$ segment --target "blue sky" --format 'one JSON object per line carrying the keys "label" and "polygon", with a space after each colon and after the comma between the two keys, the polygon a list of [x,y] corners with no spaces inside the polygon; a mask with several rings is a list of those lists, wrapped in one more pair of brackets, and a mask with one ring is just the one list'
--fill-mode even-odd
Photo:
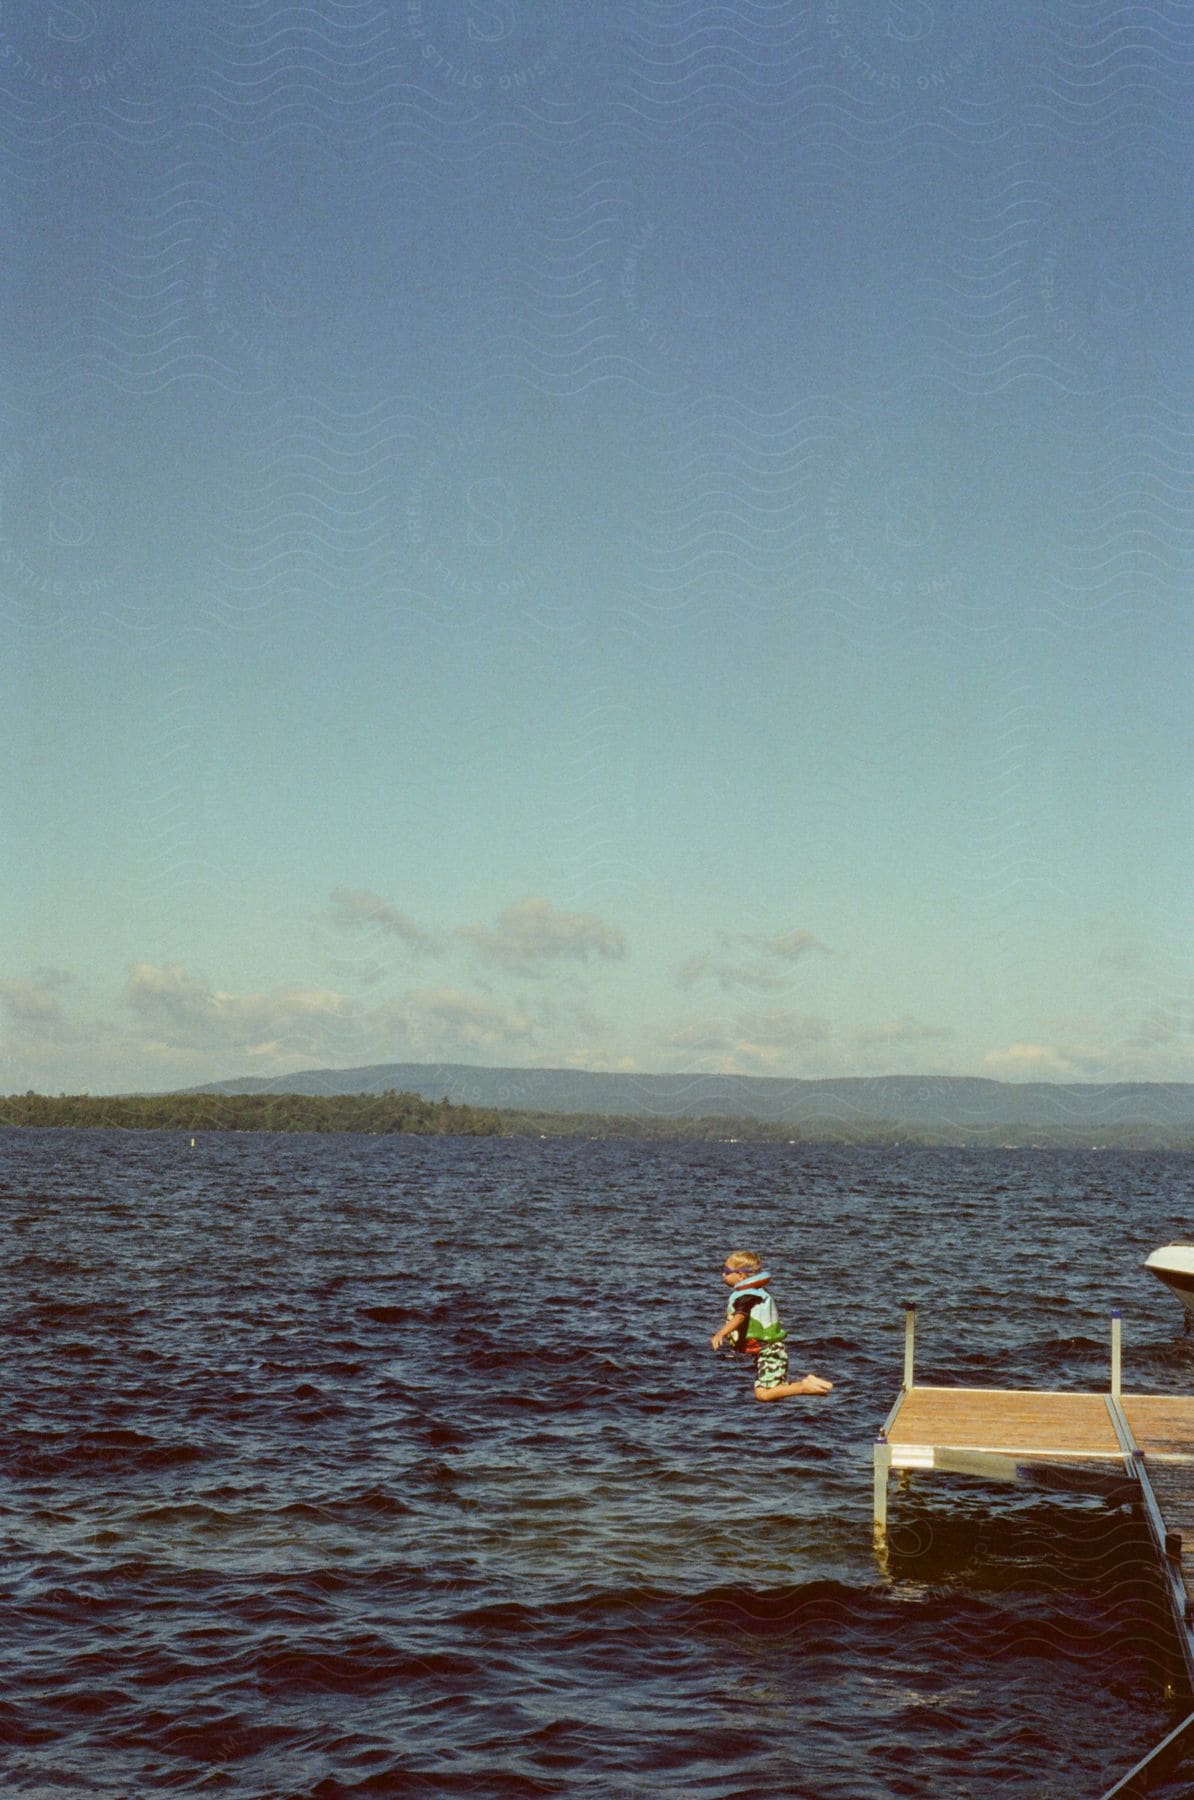
{"label": "blue sky", "polygon": [[1081,1081],[1194,1078],[1191,724],[1190,142],[1194,23],[1188,7],[1063,0],[993,9],[920,0],[624,0],[599,8],[524,0],[213,0],[189,17],[154,0],[12,0],[0,22],[7,242],[0,544],[4,881],[0,885],[0,1088],[105,1092],[387,1059],[815,1075],[940,1072]]}

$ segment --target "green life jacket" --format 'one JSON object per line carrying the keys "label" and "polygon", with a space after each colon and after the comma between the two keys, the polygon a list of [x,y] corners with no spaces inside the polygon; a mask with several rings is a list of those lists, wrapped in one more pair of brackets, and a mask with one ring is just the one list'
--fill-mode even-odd
{"label": "green life jacket", "polygon": [[782,1341],[786,1337],[774,1299],[756,1276],[750,1283],[733,1289],[727,1304],[727,1318],[744,1311],[748,1314],[744,1325],[739,1328],[734,1337],[735,1348],[743,1349],[748,1345]]}

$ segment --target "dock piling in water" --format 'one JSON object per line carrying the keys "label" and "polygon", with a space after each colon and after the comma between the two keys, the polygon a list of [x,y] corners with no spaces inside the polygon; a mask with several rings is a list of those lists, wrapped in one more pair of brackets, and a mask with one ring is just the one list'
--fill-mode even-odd
{"label": "dock piling in water", "polygon": [[915,1339],[917,1308],[915,1303],[905,1302],[904,1389],[909,1390],[913,1387]]}
{"label": "dock piling in water", "polygon": [[1110,1393],[1118,1401],[1121,1394],[1122,1338],[1122,1321],[1119,1309],[1112,1311],[1111,1326],[1111,1366]]}

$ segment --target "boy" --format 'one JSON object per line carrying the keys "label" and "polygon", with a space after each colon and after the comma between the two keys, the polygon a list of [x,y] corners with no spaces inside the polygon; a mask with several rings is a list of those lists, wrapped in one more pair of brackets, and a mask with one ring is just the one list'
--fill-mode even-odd
{"label": "boy", "polygon": [[727,1256],[722,1275],[733,1291],[728,1302],[726,1322],[710,1339],[712,1349],[717,1350],[727,1338],[736,1333],[734,1348],[758,1357],[754,1388],[756,1400],[769,1401],[800,1394],[823,1394],[829,1392],[834,1384],[809,1372],[798,1382],[787,1381],[788,1355],[776,1305],[767,1288],[770,1277],[757,1254],[739,1251]]}

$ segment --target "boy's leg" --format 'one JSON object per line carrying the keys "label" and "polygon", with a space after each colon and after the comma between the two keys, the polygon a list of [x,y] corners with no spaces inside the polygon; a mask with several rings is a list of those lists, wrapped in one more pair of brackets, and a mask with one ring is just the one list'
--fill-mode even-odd
{"label": "boy's leg", "polygon": [[783,1398],[800,1394],[820,1394],[830,1391],[832,1384],[810,1373],[797,1382],[787,1381],[788,1353],[785,1344],[781,1341],[765,1344],[759,1355],[754,1392],[756,1399],[763,1401]]}
{"label": "boy's leg", "polygon": [[797,1395],[824,1394],[832,1390],[832,1383],[809,1372],[800,1381],[783,1383],[770,1387],[755,1386],[755,1399],[762,1401],[775,1400]]}

